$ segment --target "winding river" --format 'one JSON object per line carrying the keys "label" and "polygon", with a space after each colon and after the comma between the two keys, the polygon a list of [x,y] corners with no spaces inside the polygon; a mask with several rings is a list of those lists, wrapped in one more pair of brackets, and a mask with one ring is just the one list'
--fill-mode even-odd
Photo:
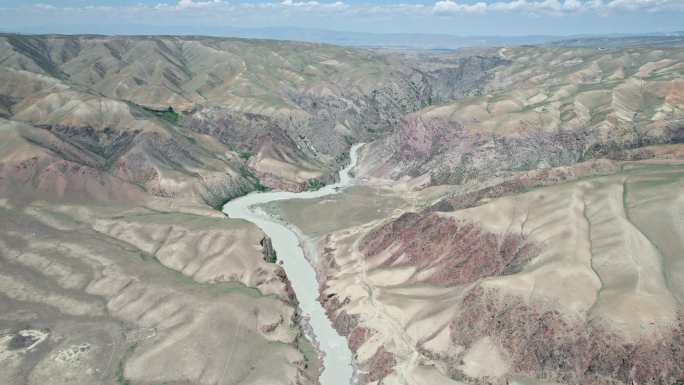
{"label": "winding river", "polygon": [[304,255],[300,240],[294,231],[270,216],[263,210],[255,209],[255,206],[281,200],[296,199],[310,199],[335,194],[354,182],[350,172],[357,163],[358,151],[362,144],[355,144],[350,151],[350,164],[339,172],[339,183],[325,186],[319,190],[298,193],[277,191],[262,193],[252,193],[228,202],[223,207],[223,212],[232,218],[241,218],[253,223],[262,229],[271,239],[278,258],[284,262],[283,266],[299,301],[303,315],[307,316],[321,350],[324,354],[324,368],[320,380],[321,385],[348,385],[352,379],[353,371],[351,364],[352,356],[345,339],[336,332],[318,300],[318,284],[315,271]]}

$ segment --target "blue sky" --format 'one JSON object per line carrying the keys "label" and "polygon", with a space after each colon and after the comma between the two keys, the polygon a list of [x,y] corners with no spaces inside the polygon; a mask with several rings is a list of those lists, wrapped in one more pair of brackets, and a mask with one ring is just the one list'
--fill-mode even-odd
{"label": "blue sky", "polygon": [[347,31],[386,33],[412,33],[468,35],[561,35],[684,31],[684,0],[404,0],[400,2],[383,0],[123,0],[44,0],[38,1],[0,0],[0,30],[24,32],[97,33],[182,33],[215,34],[235,28],[297,27]]}

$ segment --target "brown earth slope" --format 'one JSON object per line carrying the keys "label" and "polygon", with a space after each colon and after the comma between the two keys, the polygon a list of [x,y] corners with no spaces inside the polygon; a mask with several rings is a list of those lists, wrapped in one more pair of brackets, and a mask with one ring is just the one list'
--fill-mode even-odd
{"label": "brown earth slope", "polygon": [[[475,57],[434,63],[425,68],[396,56],[382,56],[369,51],[303,43],[186,37],[31,36],[4,34],[0,36],[0,264],[0,377],[8,384],[76,383],[81,384],[239,384],[317,383],[320,363],[315,351],[303,336],[295,298],[282,268],[273,263],[269,240],[254,225],[226,218],[215,210],[224,200],[269,187],[300,191],[313,179],[329,182],[353,141],[372,139],[392,130],[403,115],[439,100],[448,100],[479,92],[491,68],[506,61],[496,57]],[[432,86],[452,78],[458,80],[447,90]]]}
{"label": "brown earth slope", "polygon": [[280,214],[316,243],[322,303],[354,352],[361,382],[377,384],[654,384],[677,384],[684,380],[682,326],[684,230],[682,226],[683,52],[681,48],[578,49],[525,47],[410,56],[305,43],[190,37],[27,36],[2,33],[0,43],[0,377],[9,384],[316,384],[321,362],[303,334],[295,298],[282,268],[273,263],[269,240],[252,224],[226,218],[214,209],[227,199],[267,187],[296,190],[332,180],[352,142],[368,141],[356,172],[365,185],[313,202],[279,202]]}
{"label": "brown earth slope", "polygon": [[[675,384],[684,381],[681,277],[682,271],[682,177],[684,104],[681,99],[682,49],[568,49],[516,48],[496,51],[512,64],[493,68],[483,94],[408,114],[396,131],[366,146],[356,172],[363,178],[365,193],[310,205],[302,215],[299,203],[280,203],[282,218],[301,226],[318,246],[322,301],[339,332],[347,337],[365,384]],[[325,218],[332,211],[346,214],[336,230]]]}
{"label": "brown earth slope", "polygon": [[[684,379],[682,327],[681,258],[683,251],[681,217],[683,169],[682,160],[619,162],[598,176],[581,172],[582,165],[564,172],[582,175],[569,182],[491,197],[466,204],[455,194],[448,200],[454,204],[436,211],[434,205],[415,213],[410,211],[434,200],[434,192],[425,191],[425,199],[399,204],[390,219],[380,212],[372,218],[344,200],[326,203],[322,210],[338,210],[367,218],[318,236],[321,299],[339,331],[347,337],[367,383],[400,384],[674,384]],[[283,218],[296,222],[297,214],[289,204],[282,203]],[[366,194],[358,200],[388,202],[379,195]],[[309,217],[325,214],[321,211],[310,210]]]}
{"label": "brown earth slope", "polygon": [[[203,198],[217,202],[231,197],[237,191],[223,191],[221,186],[230,185],[252,190],[260,184],[293,190],[302,189],[310,178],[328,181],[345,158],[350,142],[370,139],[394,128],[405,113],[417,110],[440,100],[449,100],[480,92],[488,76],[486,71],[507,61],[496,56],[478,56],[424,64],[407,58],[379,55],[369,51],[305,43],[188,37],[27,36],[0,34],[0,54],[3,59],[0,68],[0,116],[39,126],[96,153],[106,165],[135,183],[146,184],[158,194],[177,194],[181,184],[197,178]],[[237,157],[244,165],[230,161]]]}
{"label": "brown earth slope", "polygon": [[505,178],[524,171],[570,165],[591,159],[606,158],[620,160],[630,158],[645,159],[655,155],[648,151],[627,151],[655,144],[679,143],[684,139],[683,80],[684,52],[681,48],[659,49],[562,49],[517,48],[499,50],[498,54],[513,64],[496,68],[482,95],[467,98],[457,102],[428,108],[407,116],[397,131],[369,147],[361,173],[368,176],[393,179],[410,178],[431,185],[480,183],[497,178]]}

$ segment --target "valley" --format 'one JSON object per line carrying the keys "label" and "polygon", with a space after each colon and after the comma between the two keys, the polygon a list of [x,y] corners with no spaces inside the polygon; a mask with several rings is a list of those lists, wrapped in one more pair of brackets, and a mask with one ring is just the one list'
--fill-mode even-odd
{"label": "valley", "polygon": [[[341,197],[333,201],[321,199],[306,208],[311,217],[333,210],[365,216],[336,230],[310,235],[318,254],[321,273],[321,299],[339,332],[346,336],[369,383],[383,377],[383,383],[440,384],[504,383],[525,384],[602,383],[614,375],[625,376],[610,383],[627,383],[635,379],[647,383],[652,376],[667,375],[672,382],[679,375],[681,323],[679,308],[681,295],[671,274],[679,274],[662,250],[678,256],[681,252],[681,225],[675,225],[654,239],[648,223],[634,220],[637,211],[648,210],[650,219],[670,217],[675,224],[681,222],[678,192],[666,193],[664,189],[681,192],[682,162],[664,163],[625,163],[623,171],[497,198],[482,204],[453,211],[435,211],[428,201],[405,201],[395,206],[393,213],[367,217],[367,206],[359,207],[357,201],[378,199],[378,195],[355,196],[353,205]],[[301,222],[298,203],[282,202],[276,209],[285,220],[311,227],[307,220]],[[635,360],[633,372],[622,372],[622,366],[605,366],[616,357]],[[397,194],[395,189],[383,189],[385,195]],[[579,357],[584,361],[567,361]]]}
{"label": "valley", "polygon": [[446,52],[377,50],[312,43],[194,36],[4,35],[0,35],[0,378],[5,384],[197,385],[260,384],[676,385],[684,380],[684,243],[684,49],[665,40],[654,48],[636,38],[584,42],[579,39],[542,46],[467,48]]}

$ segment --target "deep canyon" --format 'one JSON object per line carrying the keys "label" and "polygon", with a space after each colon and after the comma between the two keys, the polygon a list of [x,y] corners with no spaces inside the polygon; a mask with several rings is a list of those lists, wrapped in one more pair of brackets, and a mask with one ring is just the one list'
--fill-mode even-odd
{"label": "deep canyon", "polygon": [[438,51],[363,49],[310,43],[206,37],[21,35],[0,33],[0,381],[5,384],[219,385],[238,384],[358,384],[678,385],[684,382],[684,49],[679,45],[651,47],[635,38],[598,47],[580,39],[543,46],[502,47]]}

